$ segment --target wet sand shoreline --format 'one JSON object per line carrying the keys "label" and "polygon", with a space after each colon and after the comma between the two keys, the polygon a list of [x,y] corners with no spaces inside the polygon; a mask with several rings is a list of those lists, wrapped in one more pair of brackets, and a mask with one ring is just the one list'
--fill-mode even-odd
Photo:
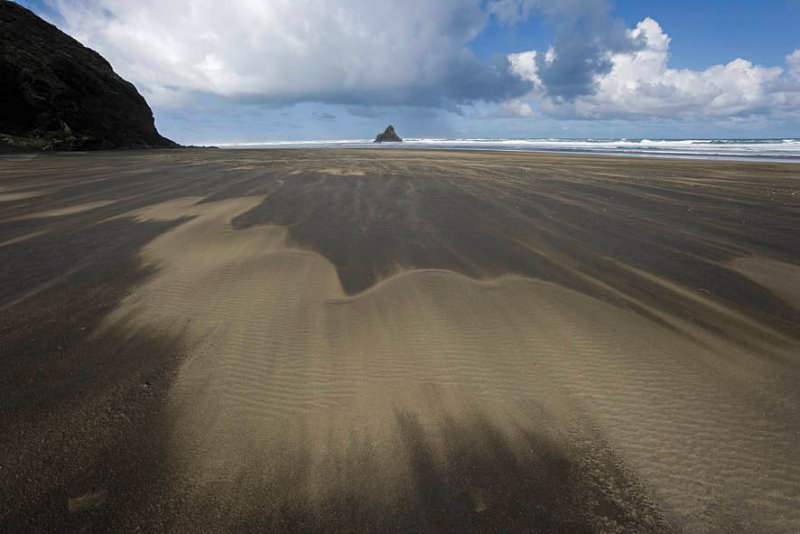
{"label": "wet sand shoreline", "polygon": [[370,530],[693,530],[795,531],[800,525],[800,442],[796,381],[800,376],[800,165],[463,151],[245,149],[62,154],[0,159],[0,349],[4,363],[0,388],[2,439],[2,520],[14,530],[50,528],[184,531],[245,529]]}

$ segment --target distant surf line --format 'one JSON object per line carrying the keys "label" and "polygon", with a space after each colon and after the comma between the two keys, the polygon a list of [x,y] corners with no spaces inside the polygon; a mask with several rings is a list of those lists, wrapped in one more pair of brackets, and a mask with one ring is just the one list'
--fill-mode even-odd
{"label": "distant surf line", "polygon": [[635,157],[658,157],[750,161],[800,161],[800,138],[750,139],[636,139],[620,138],[614,139],[590,138],[570,139],[548,138],[509,139],[475,138],[408,138],[401,144],[377,145],[368,139],[245,142],[237,143],[221,143],[214,145],[226,149],[311,148],[346,148],[385,147],[411,149],[481,150],[611,155]]}

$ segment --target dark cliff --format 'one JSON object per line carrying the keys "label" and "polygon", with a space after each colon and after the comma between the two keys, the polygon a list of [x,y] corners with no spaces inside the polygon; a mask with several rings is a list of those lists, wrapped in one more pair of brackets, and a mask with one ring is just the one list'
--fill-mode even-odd
{"label": "dark cliff", "polygon": [[104,58],[18,4],[5,0],[0,0],[0,118],[0,148],[35,149],[40,148],[63,149],[163,148],[179,146],[160,135],[155,127],[152,111],[133,85],[118,76]]}

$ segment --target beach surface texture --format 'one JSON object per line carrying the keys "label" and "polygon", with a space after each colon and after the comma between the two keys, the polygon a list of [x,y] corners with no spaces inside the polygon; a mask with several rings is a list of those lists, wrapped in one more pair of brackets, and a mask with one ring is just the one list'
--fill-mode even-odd
{"label": "beach surface texture", "polygon": [[188,150],[5,156],[0,163],[0,522],[11,531],[61,530],[226,531],[292,531],[799,532],[800,524],[800,164],[736,162],[456,151],[320,150]]}

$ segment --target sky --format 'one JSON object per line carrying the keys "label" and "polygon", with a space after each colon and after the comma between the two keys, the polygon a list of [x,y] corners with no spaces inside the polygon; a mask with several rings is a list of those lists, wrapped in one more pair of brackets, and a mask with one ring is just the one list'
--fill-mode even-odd
{"label": "sky", "polygon": [[152,107],[159,132],[183,144],[371,138],[391,122],[403,138],[711,138],[800,138],[800,0],[648,0],[225,0],[23,0],[19,2],[108,59],[117,73],[134,84]]}

